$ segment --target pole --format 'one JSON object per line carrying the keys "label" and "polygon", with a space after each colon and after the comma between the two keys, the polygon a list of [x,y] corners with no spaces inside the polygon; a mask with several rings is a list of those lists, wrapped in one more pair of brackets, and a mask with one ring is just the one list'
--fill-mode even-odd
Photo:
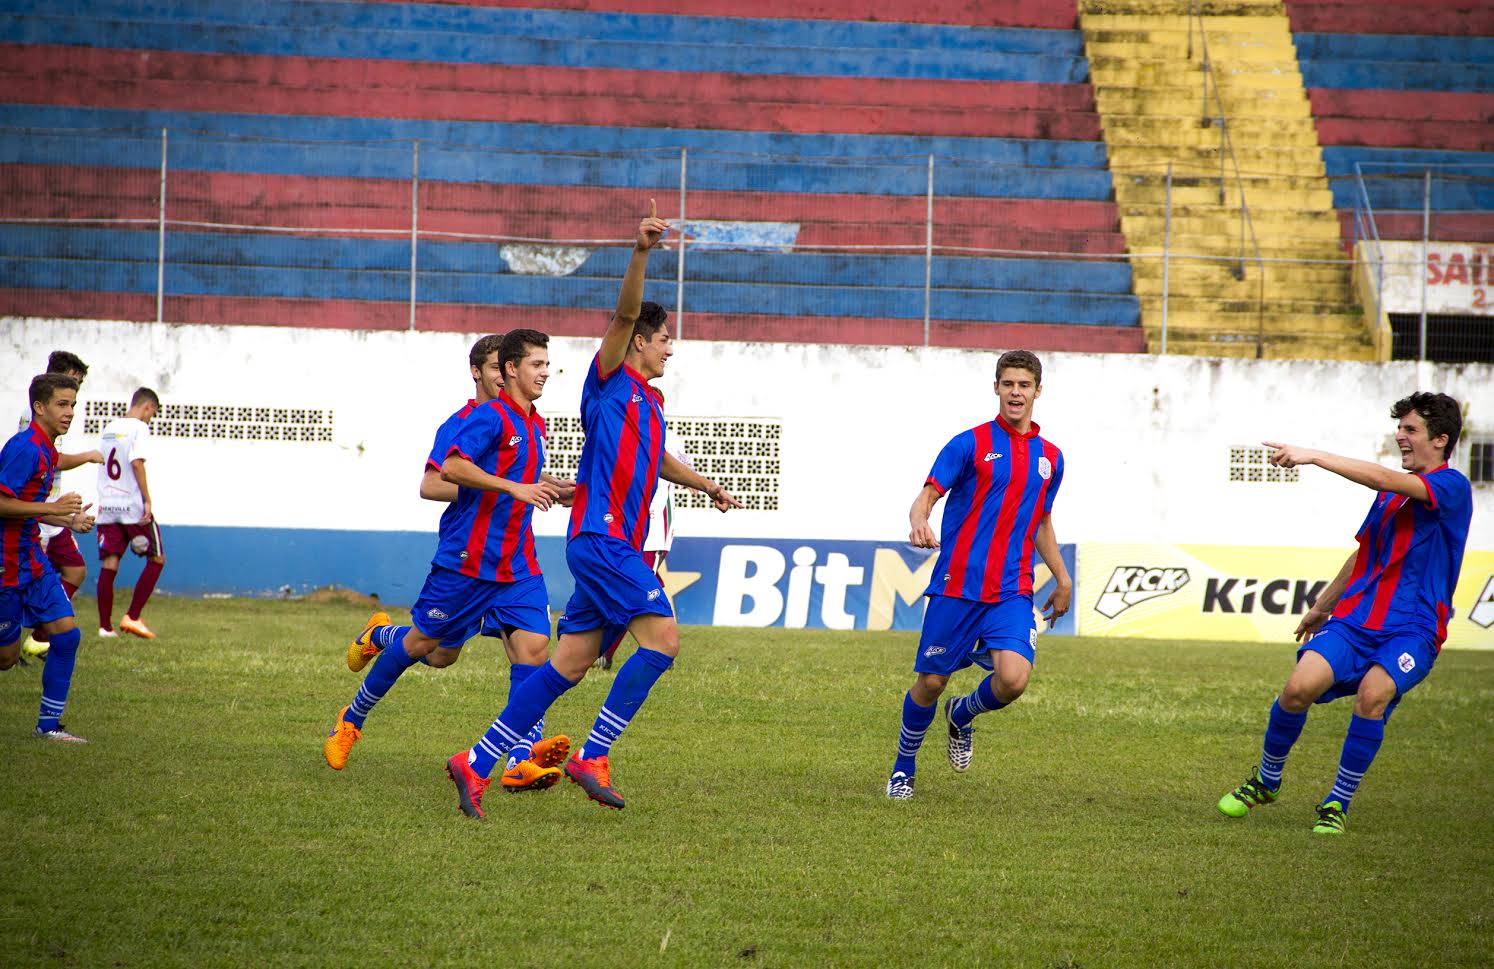
{"label": "pole", "polygon": [[158,222],[158,263],[156,301],[156,315],[155,320],[158,324],[163,322],[164,298],[164,273],[166,218],[168,135],[167,129],[163,127],[161,131],[161,153]]}
{"label": "pole", "polygon": [[925,267],[923,329],[923,345],[927,347],[930,343],[932,247],[933,227],[934,171],[934,157],[931,153],[927,159],[926,222]]}
{"label": "pole", "polygon": [[416,328],[417,282],[418,226],[419,156],[419,139],[412,142],[411,225],[410,268],[409,283],[409,330],[413,332]]}
{"label": "pole", "polygon": [[1421,307],[1419,324],[1418,361],[1427,360],[1427,280],[1429,260],[1431,171],[1428,167],[1424,174],[1422,251],[1421,294]]}
{"label": "pole", "polygon": [[686,217],[687,193],[687,148],[681,147],[680,154],[679,197],[678,216],[679,227],[676,246],[677,252],[677,283],[674,338],[678,339],[682,337],[684,313],[684,294],[686,243],[684,224]]}
{"label": "pole", "polygon": [[1166,355],[1167,351],[1169,295],[1170,265],[1171,198],[1173,177],[1173,165],[1170,160],[1167,165],[1166,178],[1164,222],[1164,237],[1161,314],[1161,355]]}

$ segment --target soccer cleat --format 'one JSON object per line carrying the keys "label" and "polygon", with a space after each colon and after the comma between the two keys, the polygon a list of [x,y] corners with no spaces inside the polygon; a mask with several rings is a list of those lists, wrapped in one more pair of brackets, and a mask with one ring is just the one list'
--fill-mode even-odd
{"label": "soccer cleat", "polygon": [[466,816],[476,819],[483,819],[485,814],[481,806],[482,799],[490,783],[490,779],[480,777],[471,767],[468,762],[468,752],[464,751],[449,758],[446,769],[448,775],[456,787],[459,803],[459,808]]}
{"label": "soccer cleat", "polygon": [[1247,780],[1234,790],[1224,795],[1219,801],[1217,806],[1220,813],[1229,817],[1238,818],[1246,816],[1251,808],[1276,802],[1279,790],[1273,790],[1265,786],[1257,768]]}
{"label": "soccer cleat", "polygon": [[611,785],[608,759],[607,755],[584,760],[580,758],[580,750],[565,763],[564,771],[571,781],[581,787],[589,798],[604,806],[622,810],[624,806],[624,800]]}
{"label": "soccer cleat", "polygon": [[118,638],[118,632],[112,629],[108,629],[100,627],[98,631],[98,636],[101,638]]}
{"label": "soccer cleat", "polygon": [[385,613],[381,611],[373,614],[362,631],[348,647],[347,656],[347,666],[353,672],[359,672],[365,668],[369,662],[381,652],[382,648],[372,642],[372,633],[377,627],[391,625],[391,618]]}
{"label": "soccer cleat", "polygon": [[973,754],[973,724],[963,727],[959,727],[953,723],[951,715],[954,698],[946,698],[943,710],[948,729],[947,753],[950,764],[956,772],[965,772],[969,768]]}
{"label": "soccer cleat", "polygon": [[1313,834],[1336,835],[1346,834],[1347,814],[1341,803],[1335,800],[1322,804],[1316,808],[1317,820],[1312,829]]}
{"label": "soccer cleat", "polygon": [[45,661],[48,655],[50,645],[48,641],[39,641],[32,635],[23,643],[21,651],[24,658]]}
{"label": "soccer cleat", "polygon": [[546,790],[551,787],[561,779],[562,773],[560,769],[555,767],[543,767],[534,761],[526,759],[505,770],[501,777],[500,782],[503,789],[511,793]]}
{"label": "soccer cleat", "polygon": [[119,630],[143,639],[155,639],[156,635],[140,620],[126,616],[120,622]]}
{"label": "soccer cleat", "polygon": [[541,740],[533,744],[530,759],[541,768],[558,767],[564,764],[570,752],[570,741],[566,735],[556,735]]}
{"label": "soccer cleat", "polygon": [[887,798],[903,800],[910,799],[914,796],[914,776],[898,771],[892,774],[887,784],[886,793]]}
{"label": "soccer cleat", "polygon": [[349,707],[344,707],[339,713],[336,724],[324,743],[324,756],[329,766],[340,771],[345,767],[352,747],[361,738],[361,729],[344,719]]}
{"label": "soccer cleat", "polygon": [[88,743],[85,739],[72,734],[66,730],[65,726],[59,723],[55,729],[48,731],[44,731],[37,727],[33,735],[38,739],[55,742],[77,744]]}

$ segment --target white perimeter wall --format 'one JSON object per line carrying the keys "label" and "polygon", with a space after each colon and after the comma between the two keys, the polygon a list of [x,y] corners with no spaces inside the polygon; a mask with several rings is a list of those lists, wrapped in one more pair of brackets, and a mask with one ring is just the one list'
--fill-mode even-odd
{"label": "white perimeter wall", "polygon": [[[162,440],[151,466],[152,488],[161,520],[169,524],[434,531],[440,508],[417,498],[416,486],[435,427],[470,394],[466,357],[473,335],[190,326],[0,319],[0,413],[24,412],[26,385],[56,347],[78,352],[92,367],[81,399],[118,399],[147,384],[167,402],[329,408],[335,410],[335,444],[299,444]],[[1229,360],[1153,356],[1045,353],[1044,393],[1035,412],[1044,434],[1065,451],[1068,472],[1054,513],[1060,541],[1152,542],[1348,547],[1370,499],[1366,491],[1318,469],[1304,469],[1297,484],[1229,483],[1229,447],[1269,440],[1295,442],[1398,465],[1388,406],[1416,388],[1448,392],[1466,404],[1467,431],[1494,432],[1494,367]],[[907,537],[906,512],[938,449],[951,435],[993,416],[993,351],[692,342],[682,340],[662,382],[672,415],[765,417],[783,420],[781,510],[774,512],[682,513],[679,532],[698,536],[897,540]],[[596,340],[558,339],[551,344],[552,378],[539,408],[546,414],[574,414]],[[1494,549],[1494,488],[1478,487],[1470,548]],[[90,468],[66,475],[66,486],[92,496],[95,476]],[[564,512],[535,516],[540,534],[561,534]],[[64,452],[93,446],[81,431],[62,440]]]}

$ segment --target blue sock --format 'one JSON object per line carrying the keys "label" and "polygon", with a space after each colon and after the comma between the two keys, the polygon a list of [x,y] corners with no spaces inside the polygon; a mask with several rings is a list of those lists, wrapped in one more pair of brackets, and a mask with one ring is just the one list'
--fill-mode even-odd
{"label": "blue sock", "polygon": [[926,707],[916,704],[909,691],[904,698],[901,728],[898,745],[898,751],[892,773],[901,772],[913,777],[916,769],[916,756],[926,733],[935,716],[937,706],[937,702]]}
{"label": "blue sock", "polygon": [[616,741],[643,703],[654,684],[673,665],[673,658],[663,653],[640,646],[620,668],[592,729],[579,754],[581,759],[589,759],[608,755],[611,745]]}
{"label": "blue sock", "polygon": [[82,633],[76,628],[68,632],[52,635],[47,660],[42,671],[42,694],[37,730],[46,732],[58,729],[60,719],[63,715]]}
{"label": "blue sock", "polygon": [[1354,715],[1351,719],[1343,746],[1335,784],[1323,803],[1337,800],[1346,811],[1360,783],[1372,763],[1383,741],[1384,733],[1384,720],[1364,718]]}
{"label": "blue sock", "polygon": [[514,745],[520,742],[528,731],[537,724],[554,701],[574,685],[547,661],[524,680],[522,684],[512,690],[508,704],[469,753],[469,764],[480,777],[489,777],[494,767]]}
{"label": "blue sock", "polygon": [[1274,791],[1280,789],[1285,761],[1292,747],[1299,737],[1307,720],[1307,712],[1291,713],[1280,707],[1279,698],[1273,702],[1270,709],[1259,768],[1260,777],[1267,787]]}
{"label": "blue sock", "polygon": [[361,729],[365,719],[372,709],[385,695],[402,673],[418,662],[408,655],[404,647],[405,636],[411,627],[382,627],[375,633],[381,633],[387,628],[393,633],[385,637],[387,644],[375,660],[345,716],[346,721]]}
{"label": "blue sock", "polygon": [[[532,753],[533,744],[543,737],[544,718],[542,717],[522,740],[509,750],[506,766],[511,768],[521,760],[529,759]],[[510,688],[507,701],[512,702],[516,690],[520,684],[540,667],[530,664],[513,663],[511,669]]]}
{"label": "blue sock", "polygon": [[996,696],[993,685],[993,675],[987,675],[973,692],[957,699],[951,704],[950,719],[957,727],[967,727],[977,714],[1001,710],[1005,705]]}

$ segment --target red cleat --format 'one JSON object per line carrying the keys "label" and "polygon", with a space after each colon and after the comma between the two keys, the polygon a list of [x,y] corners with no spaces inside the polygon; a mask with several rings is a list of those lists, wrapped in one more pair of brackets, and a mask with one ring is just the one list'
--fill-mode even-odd
{"label": "red cleat", "polygon": [[456,787],[460,811],[470,818],[481,819],[486,817],[480,803],[490,783],[490,779],[479,777],[467,762],[467,752],[463,751],[449,758],[446,771]]}
{"label": "red cleat", "polygon": [[578,753],[566,762],[564,770],[571,781],[581,787],[589,798],[604,806],[620,810],[624,808],[624,801],[620,794],[611,786],[609,765],[607,756],[581,760]]}

